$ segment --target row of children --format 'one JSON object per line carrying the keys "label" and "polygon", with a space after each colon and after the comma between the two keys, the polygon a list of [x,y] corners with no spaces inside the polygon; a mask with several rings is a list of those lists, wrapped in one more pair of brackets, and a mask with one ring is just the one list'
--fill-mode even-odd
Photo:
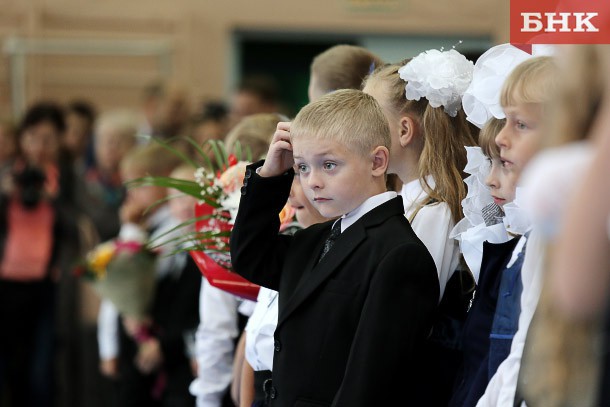
{"label": "row of children", "polygon": [[[571,334],[569,327],[582,327],[558,312],[556,303],[538,305],[544,275],[562,274],[581,292],[576,296],[562,278],[554,277],[560,298],[574,310],[593,285],[577,277],[578,263],[567,271],[565,253],[574,253],[570,237],[560,233],[566,199],[547,183],[565,181],[571,190],[590,161],[602,168],[602,154],[592,161],[590,147],[580,145],[530,162],[541,146],[587,138],[593,128],[601,146],[608,136],[592,124],[604,108],[602,90],[583,86],[585,61],[593,63],[588,81],[607,87],[603,74],[608,62],[607,49],[591,47],[552,50],[539,49],[533,58],[515,48],[502,44],[481,57],[474,72],[456,51],[429,51],[401,64],[380,66],[367,76],[359,91],[335,91],[312,102],[300,111],[292,123],[279,123],[265,160],[251,165],[246,172],[239,212],[230,240],[234,269],[251,281],[279,292],[279,296],[264,290],[256,307],[261,310],[247,327],[246,356],[251,366],[259,372],[272,368],[273,373],[255,373],[255,405],[292,406],[333,406],[416,405],[445,406],[594,405],[600,396],[594,372],[604,371],[592,352],[605,306],[607,276],[596,263],[588,261],[596,282],[606,282],[595,289],[588,316],[596,315],[597,328]],[[316,212],[329,220],[288,236],[278,234],[278,214],[297,183]],[[607,267],[607,204],[598,205],[588,224],[600,235],[592,250],[575,215],[565,227],[581,234],[580,259],[588,252]],[[463,182],[464,168],[472,172],[476,160],[487,189],[470,179],[468,195]],[[397,174],[403,183],[399,196],[386,188],[386,173]],[[571,124],[575,93],[583,98],[578,125]],[[556,239],[565,252],[548,260]],[[571,338],[579,341],[573,355],[564,355]],[[481,162],[481,151],[464,147],[480,145],[488,163]],[[462,96],[469,91],[472,97],[461,109]],[[561,168],[570,154],[576,155],[566,170]],[[480,136],[466,119],[483,127]],[[537,309],[538,324],[529,326]],[[570,364],[580,366],[579,373],[569,370]],[[566,59],[564,52],[573,52],[576,59]],[[468,261],[461,262],[460,245]],[[552,339],[558,327],[563,336]]]}
{"label": "row of children", "polygon": [[[310,102],[290,124],[275,114],[250,116],[236,126],[226,145],[238,138],[259,157],[271,143],[266,161],[249,167],[231,243],[234,270],[269,289],[261,289],[256,305],[239,300],[201,280],[188,256],[163,257],[158,263],[156,297],[147,325],[152,335],[142,338],[139,323],[118,317],[108,302],[101,307],[99,338],[103,373],[118,379],[118,405],[194,405],[216,407],[229,404],[225,392],[232,381],[234,399],[241,405],[309,406],[332,405],[367,406],[395,404],[440,406],[553,405],[574,402],[592,406],[597,396],[595,375],[607,367],[586,349],[593,349],[607,293],[607,210],[604,199],[585,216],[579,210],[593,193],[606,194],[605,178],[598,179],[607,149],[604,123],[597,122],[607,107],[607,49],[577,46],[570,58],[539,56],[531,58],[507,45],[491,49],[473,67],[455,51],[431,51],[398,64],[385,64],[363,48],[339,45],[318,56],[311,65]],[[23,163],[45,168],[43,202],[35,213],[40,233],[15,225],[20,216],[7,216],[0,285],[1,316],[7,335],[2,335],[0,377],[11,383],[11,400],[45,393],[31,392],[37,380],[49,380],[50,355],[32,341],[52,341],[44,311],[51,311],[55,265],[75,255],[55,255],[54,233],[74,241],[61,247],[74,249],[82,240],[78,225],[56,226],[78,212],[49,198],[66,189],[53,144],[62,128],[46,115],[26,115],[20,137]],[[192,216],[192,202],[169,201],[171,205],[144,211],[169,192],[153,186],[130,190],[121,207],[121,237],[145,240]],[[145,175],[192,177],[164,150],[151,145],[129,152],[130,142],[112,162],[114,184]],[[23,272],[22,252],[11,247],[48,247],[28,270],[44,278],[18,282],[10,275]],[[581,145],[530,162],[541,144],[554,145],[585,138],[590,134],[599,151]],[[288,201],[304,229],[293,236],[278,235],[278,213]],[[582,191],[566,213],[564,195],[548,185],[567,184],[575,189],[590,161],[592,165]],[[29,197],[18,178],[5,200],[6,211],[19,211]],[[242,355],[234,354],[240,314],[249,315]],[[551,283],[529,330],[546,270]],[[580,359],[563,356],[568,345],[579,345]],[[113,149],[132,138],[121,133],[109,147]],[[582,262],[592,278],[583,279],[576,274]],[[567,213],[566,232],[559,232],[563,215]],[[475,174],[464,185],[465,171]],[[386,173],[397,174],[398,181],[390,180]],[[597,233],[592,245],[587,233]],[[36,302],[23,307],[23,298]],[[548,251],[556,241],[560,250]],[[563,169],[567,157],[576,157]]]}

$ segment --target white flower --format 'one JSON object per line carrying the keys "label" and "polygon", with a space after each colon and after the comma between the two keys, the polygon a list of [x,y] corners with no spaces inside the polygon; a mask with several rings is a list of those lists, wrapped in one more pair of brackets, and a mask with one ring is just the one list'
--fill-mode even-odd
{"label": "white flower", "polygon": [[444,106],[444,111],[454,118],[461,107],[461,98],[471,82],[474,64],[456,50],[442,51],[433,49],[423,52],[398,70],[400,77],[408,83],[405,88],[407,100],[419,100],[424,96],[432,107]]}
{"label": "white flower", "polygon": [[196,183],[202,187],[204,187],[205,186],[206,172],[204,168],[202,167],[198,167],[200,168],[197,168],[194,174],[195,179]]}
{"label": "white flower", "polygon": [[501,44],[488,50],[477,60],[474,69],[472,82],[464,94],[462,104],[468,120],[480,128],[493,117],[500,119],[506,118],[500,103],[500,92],[505,80],[515,67],[524,61],[534,56],[549,55],[553,54],[553,47],[541,45],[533,46],[531,55],[509,44]]}
{"label": "white flower", "polygon": [[237,189],[223,197],[220,203],[223,209],[229,211],[231,217],[230,224],[234,224],[237,214],[241,197],[241,193],[239,189]]}

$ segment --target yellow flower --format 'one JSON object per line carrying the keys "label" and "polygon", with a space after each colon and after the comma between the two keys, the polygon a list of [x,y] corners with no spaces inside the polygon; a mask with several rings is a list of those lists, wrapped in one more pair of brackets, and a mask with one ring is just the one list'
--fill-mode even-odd
{"label": "yellow flower", "polygon": [[109,263],[114,255],[115,251],[115,246],[113,242],[109,242],[98,245],[89,256],[89,264],[91,269],[99,276],[101,276],[105,274],[108,263]]}

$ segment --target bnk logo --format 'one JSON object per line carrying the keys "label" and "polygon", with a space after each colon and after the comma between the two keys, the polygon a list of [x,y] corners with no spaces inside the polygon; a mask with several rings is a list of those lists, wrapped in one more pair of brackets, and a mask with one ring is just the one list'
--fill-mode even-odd
{"label": "bnk logo", "polygon": [[511,0],[510,9],[510,42],[515,44],[610,44],[610,0]]}
{"label": "bnk logo", "polygon": [[598,28],[592,24],[591,19],[599,15],[598,13],[544,13],[544,20],[542,13],[521,13],[523,20],[522,32],[599,32]]}

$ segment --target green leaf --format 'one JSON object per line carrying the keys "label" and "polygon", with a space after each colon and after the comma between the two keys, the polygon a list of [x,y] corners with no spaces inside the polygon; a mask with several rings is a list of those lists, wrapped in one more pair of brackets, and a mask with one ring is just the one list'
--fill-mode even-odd
{"label": "green leaf", "polygon": [[242,153],[242,148],[241,143],[237,140],[234,144],[233,148],[234,154],[236,157],[238,161],[239,161],[243,160]]}
{"label": "green leaf", "polygon": [[184,141],[185,139],[195,150],[202,160],[203,162],[202,166],[210,170],[213,170],[213,166],[211,161],[207,153],[203,150],[199,144],[189,137],[184,137]]}
{"label": "green leaf", "polygon": [[[210,219],[217,219],[221,217],[220,215],[203,215],[201,216],[192,218],[185,221],[166,231],[148,242],[151,243],[156,241],[172,233],[177,230],[194,224],[200,221]],[[188,234],[193,233],[192,231]]]}
{"label": "green leaf", "polygon": [[172,141],[176,140],[176,138],[171,139],[167,141],[167,142],[158,138],[154,137],[153,140],[172,153],[180,158],[186,163],[194,167],[194,168],[198,168],[200,166],[185,154],[177,149],[168,144]]}
{"label": "green leaf", "polygon": [[208,142],[211,147],[215,157],[217,164],[217,170],[223,171],[223,167],[225,167],[228,163],[226,159],[226,152],[224,152],[224,145],[221,141],[213,140],[209,140]]}
{"label": "green leaf", "polygon": [[129,181],[125,185],[129,188],[135,188],[145,186],[155,186],[175,189],[187,195],[192,196],[198,199],[201,199],[201,186],[194,181],[173,178],[169,177],[146,176]]}

